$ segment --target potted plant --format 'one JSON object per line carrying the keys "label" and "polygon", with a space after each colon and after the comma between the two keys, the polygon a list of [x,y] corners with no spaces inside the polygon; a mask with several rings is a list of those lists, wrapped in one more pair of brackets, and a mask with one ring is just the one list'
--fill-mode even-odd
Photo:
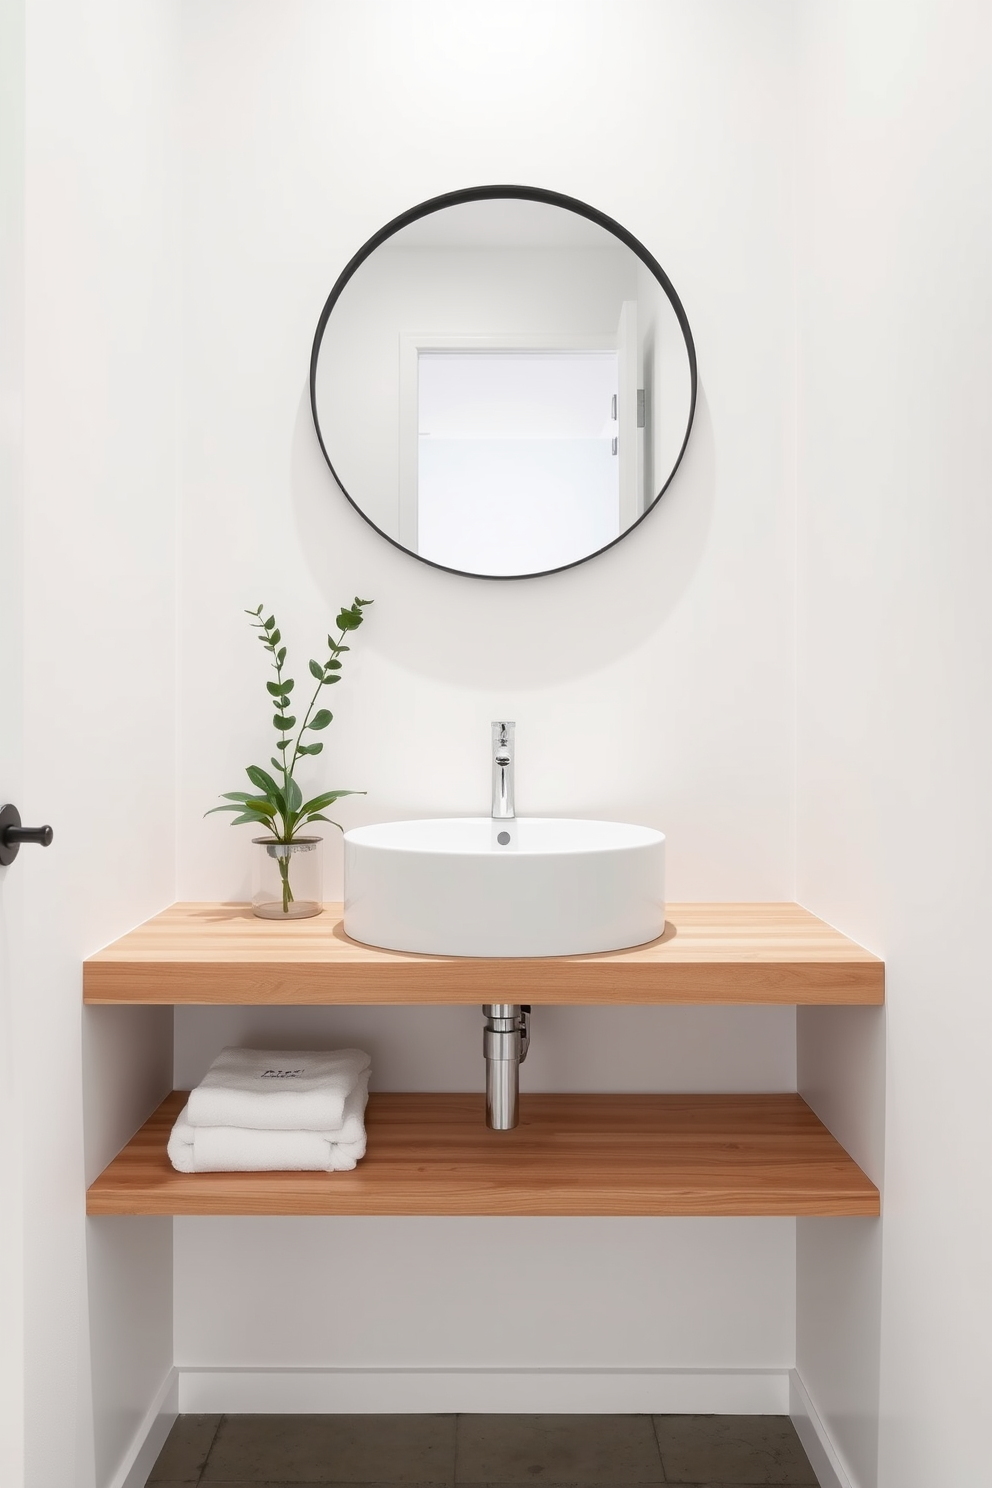
{"label": "potted plant", "polygon": [[323,689],[340,681],[341,656],[351,649],[342,640],[363,623],[363,608],[373,601],[356,598],[352,606],[343,608],[337,616],[338,639],[327,636],[329,653],[327,661],[309,660],[309,671],[317,684],[301,722],[292,711],[295,680],[284,675],[287,652],[274,616],[262,620],[263,606],[246,611],[268,654],[276,677],[265,684],[274,713],[272,722],[279,736],[271,762],[274,774],[254,764],[245,768],[254,790],[222,793],[225,803],[206,813],[225,811],[236,813],[231,825],[248,824],[262,828],[266,834],[253,839],[253,913],[265,918],[297,918],[319,914],[322,908],[321,838],[302,832],[311,823],[332,821],[323,812],[341,797],[365,792],[332,789],[305,801],[294,773],[301,759],[321,754],[324,741],[311,737],[328,727],[334,715],[326,708],[315,709]]}

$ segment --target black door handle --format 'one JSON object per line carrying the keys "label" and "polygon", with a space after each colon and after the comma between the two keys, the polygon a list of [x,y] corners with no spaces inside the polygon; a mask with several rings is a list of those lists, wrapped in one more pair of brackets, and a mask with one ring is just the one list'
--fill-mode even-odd
{"label": "black door handle", "polygon": [[15,806],[7,804],[0,811],[0,866],[6,866],[13,862],[22,843],[31,843],[46,847],[50,845],[53,839],[53,831],[50,825],[28,828],[22,826],[19,812]]}

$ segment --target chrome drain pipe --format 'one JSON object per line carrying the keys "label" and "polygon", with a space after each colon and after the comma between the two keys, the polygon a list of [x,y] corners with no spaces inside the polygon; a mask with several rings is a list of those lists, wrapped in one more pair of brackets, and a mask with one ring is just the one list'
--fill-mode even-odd
{"label": "chrome drain pipe", "polygon": [[486,1061],[486,1121],[489,1128],[495,1130],[510,1130],[518,1125],[519,1066],[526,1057],[529,1044],[529,1005],[503,1004],[484,1004],[484,1053]]}

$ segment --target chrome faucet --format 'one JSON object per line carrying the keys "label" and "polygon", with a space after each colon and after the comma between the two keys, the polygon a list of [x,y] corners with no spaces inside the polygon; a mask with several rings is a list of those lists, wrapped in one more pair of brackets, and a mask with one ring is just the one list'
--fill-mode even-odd
{"label": "chrome faucet", "polygon": [[494,721],[491,726],[492,732],[492,819],[497,820],[512,820],[514,816],[514,722]]}

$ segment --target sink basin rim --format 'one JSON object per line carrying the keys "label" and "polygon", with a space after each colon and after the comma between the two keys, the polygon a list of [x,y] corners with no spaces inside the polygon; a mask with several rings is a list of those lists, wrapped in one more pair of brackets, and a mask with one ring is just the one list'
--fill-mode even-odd
{"label": "sink basin rim", "polygon": [[[506,849],[493,841],[497,832],[508,831],[512,838],[507,855],[534,857],[585,856],[660,846],[665,843],[665,835],[657,829],[636,824],[572,817],[523,817],[502,820],[484,817],[415,818],[363,825],[345,832],[344,842],[386,853],[477,857],[503,855]],[[555,832],[562,832],[563,840],[555,842]]]}

